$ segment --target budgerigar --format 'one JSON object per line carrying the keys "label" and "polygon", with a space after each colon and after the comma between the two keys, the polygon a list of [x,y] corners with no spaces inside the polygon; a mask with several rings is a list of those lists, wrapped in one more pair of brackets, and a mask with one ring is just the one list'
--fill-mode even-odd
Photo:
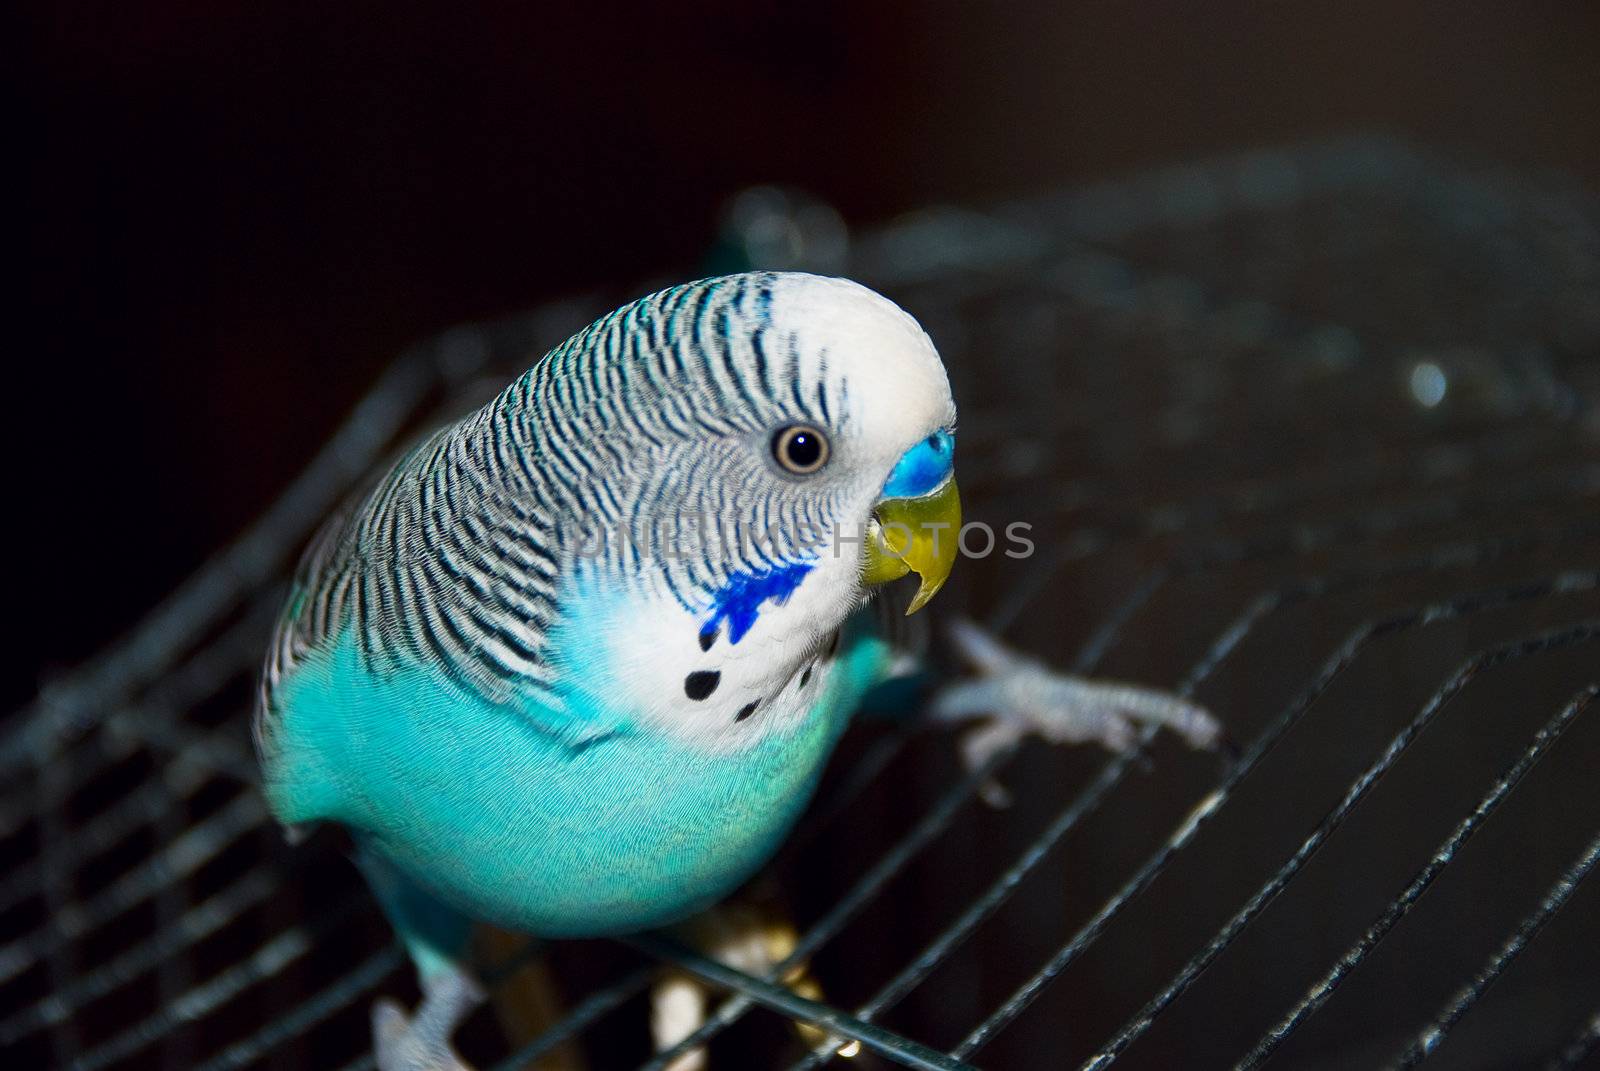
{"label": "budgerigar", "polygon": [[[426,438],[319,536],[305,556],[266,662],[255,728],[267,799],[284,824],[338,822],[353,834],[359,863],[417,966],[425,1001],[413,1018],[385,1003],[375,1015],[375,1045],[383,1071],[460,1066],[448,1039],[480,997],[464,958],[472,920],[551,937],[628,933],[677,921],[721,899],[770,857],[809,799],[824,763],[862,698],[888,671],[895,652],[862,609],[874,585],[917,572],[914,610],[940,590],[956,559],[960,509],[953,471],[956,412],[943,366],[928,335],[894,303],[853,282],[793,273],[747,273],[676,286],[615,310],[558,347],[480,410]],[[1130,720],[1169,723],[1199,746],[1216,741],[1216,723],[1199,708],[1154,691],[1061,678],[968,626],[955,636],[985,678],[952,686],[932,703],[941,717],[993,716],[977,747],[1022,730],[1125,746]]]}

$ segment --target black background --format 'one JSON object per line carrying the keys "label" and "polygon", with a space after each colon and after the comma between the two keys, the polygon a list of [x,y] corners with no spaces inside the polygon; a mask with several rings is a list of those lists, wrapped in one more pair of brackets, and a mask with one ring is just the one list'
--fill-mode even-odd
{"label": "black background", "polygon": [[508,312],[583,286],[693,271],[726,196],[751,182],[784,181],[831,199],[852,223],[869,223],[930,202],[985,202],[1212,151],[1352,130],[1388,131],[1471,158],[1600,176],[1600,12],[1595,5],[1117,3],[673,5],[632,10],[602,6],[213,3],[25,6],[10,67],[22,116],[11,139],[21,177],[20,338],[13,337],[6,372],[14,441],[8,496],[23,627],[6,671],[6,698],[15,701],[116,634],[271,500],[400,347],[453,323]]}

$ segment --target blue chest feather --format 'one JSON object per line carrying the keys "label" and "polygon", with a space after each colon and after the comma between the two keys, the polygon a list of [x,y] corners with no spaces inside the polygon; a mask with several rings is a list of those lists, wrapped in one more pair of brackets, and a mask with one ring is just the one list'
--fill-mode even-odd
{"label": "blue chest feather", "polygon": [[735,573],[715,597],[712,616],[705,626],[705,631],[714,631],[725,621],[728,626],[730,643],[738,643],[756,622],[762,604],[769,600],[778,606],[786,602],[814,566],[809,563],[785,563],[762,573]]}
{"label": "blue chest feather", "polygon": [[550,715],[486,703],[419,667],[376,676],[363,664],[347,636],[300,667],[284,689],[282,718],[265,786],[274,811],[287,822],[333,819],[349,825],[393,863],[464,913],[509,927],[553,936],[618,933],[670,922],[725,895],[769,856],[810,797],[821,768],[865,690],[876,682],[887,660],[887,648],[858,618],[810,712],[789,731],[767,733],[749,748],[718,755],[627,723],[626,711],[571,711],[569,715],[623,727],[578,744],[542,730]]}

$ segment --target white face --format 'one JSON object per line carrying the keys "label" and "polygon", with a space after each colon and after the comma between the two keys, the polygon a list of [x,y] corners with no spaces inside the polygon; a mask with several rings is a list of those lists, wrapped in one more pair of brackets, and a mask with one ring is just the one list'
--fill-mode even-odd
{"label": "white face", "polygon": [[[790,472],[775,454],[775,440],[791,421],[692,444],[664,465],[685,471],[677,506],[750,521],[803,515],[816,517],[821,529],[802,536],[809,545],[792,591],[758,601],[744,627],[718,616],[715,599],[685,608],[680,594],[645,584],[624,596],[582,599],[562,627],[582,633],[588,666],[566,666],[568,681],[583,692],[594,677],[595,695],[666,731],[718,751],[743,749],[763,734],[791,726],[813,707],[832,667],[827,651],[842,621],[863,602],[860,538],[890,472],[907,451],[954,423],[955,409],[944,368],[930,340],[911,317],[885,298],[849,281],[794,274],[775,277],[770,306],[770,339],[784,339],[783,360],[774,360],[774,394],[795,390],[808,402],[822,395],[827,404],[810,406],[807,424],[826,438],[827,461],[813,473]],[[704,634],[708,620],[719,622],[709,640]],[[791,544],[784,557],[798,557]]]}
{"label": "white face", "polygon": [[795,274],[784,278],[787,285],[776,288],[772,309],[773,324],[779,331],[792,330],[802,341],[801,378],[826,377],[839,393],[848,392],[847,411],[835,441],[840,478],[862,478],[875,494],[883,479],[905,451],[933,432],[952,426],[956,414],[945,369],[931,341],[914,319],[889,300],[854,282]]}

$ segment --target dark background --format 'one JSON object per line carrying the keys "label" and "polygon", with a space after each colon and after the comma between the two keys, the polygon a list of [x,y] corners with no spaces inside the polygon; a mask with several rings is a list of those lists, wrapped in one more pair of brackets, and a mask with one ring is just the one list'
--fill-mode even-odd
{"label": "dark background", "polygon": [[984,202],[1226,149],[1352,130],[1391,132],[1464,157],[1567,171],[1600,186],[1600,10],[1596,5],[1054,3],[903,5],[722,3],[643,8],[287,3],[212,3],[26,6],[11,68],[22,113],[13,141],[22,181],[21,333],[7,366],[15,442],[9,496],[25,626],[5,672],[9,702],[112,637],[270,501],[400,348],[453,323],[505,313],[580,287],[693,272],[728,194],[753,182],[784,181],[816,191],[859,225],[933,202]]}
{"label": "dark background", "polygon": [[[1034,858],[1027,879],[884,1020],[906,1036],[949,1048],[1109,904],[1120,904],[1105,932],[977,1057],[984,1067],[1066,1066],[1112,1035],[1295,850],[1466,659],[1497,649],[1509,660],[1474,677],[1290,885],[1155,1024],[1132,1058],[1157,1068],[1235,1059],[1371,921],[1536,730],[1594,676],[1599,544],[1600,203],[1546,169],[1600,190],[1600,12],[1594,6],[1275,8],[1028,4],[678,8],[666,13],[243,7],[160,3],[23,10],[4,77],[17,100],[23,330],[6,366],[13,573],[22,575],[20,645],[0,683],[9,702],[98,649],[261,513],[404,347],[449,328],[589,291],[575,323],[656,281],[703,273],[720,209],[739,188],[773,181],[809,188],[880,238],[915,228],[876,225],[930,203],[1000,206],[978,229],[1006,254],[916,276],[928,240],[898,244],[901,267],[861,242],[851,268],[913,309],[937,339],[962,406],[962,481],[974,517],[1035,519],[1056,549],[1024,573],[1000,558],[964,563],[940,603],[992,620],[1045,658],[1114,679],[1191,685],[1257,759],[1229,769],[1160,735],[1143,759],[1118,766],[1095,749],[1025,745],[1001,773],[1018,802],[1003,812],[968,801],[952,736],[865,725],[847,736],[814,810],[768,874],[800,928],[843,920],[810,964],[830,1003],[857,1008],[1019,859]],[[191,1066],[320,1008],[258,1061],[276,1069],[334,1065],[367,1048],[371,998],[417,999],[412,978],[332,830],[291,852],[260,807],[244,720],[276,568],[174,627],[142,630],[146,641],[0,729],[0,1039],[23,1036],[21,1067],[128,1056],[127,1066]],[[1549,891],[1599,824],[1600,703],[1572,728],[1400,927],[1284,1051],[1290,1067],[1367,1067],[1409,1039]],[[1599,884],[1593,879],[1442,1050],[1448,1067],[1535,1066],[1594,1011]],[[749,1067],[797,1044],[778,1017],[758,1012],[717,1040],[712,1066]],[[607,942],[559,945],[556,974],[569,1007],[628,957]],[[636,998],[586,1032],[596,1064],[644,1058],[646,1015]],[[509,376],[551,330],[483,331],[494,376]],[[1108,185],[1143,223],[1109,228],[1101,198],[1017,199],[1130,174]],[[1247,774],[1188,848],[1156,856],[1205,794]],[[481,1067],[513,1041],[482,1014],[462,1039]],[[1332,678],[1323,667],[1351,633],[1402,616]],[[234,973],[303,934],[321,934],[304,956]],[[139,974],[116,973],[176,933],[182,948]],[[438,416],[466,386],[453,380],[414,407]],[[7,1036],[8,1024],[53,1006],[74,1014]],[[1413,386],[1429,366],[1449,387],[1430,405]],[[378,963],[336,1008],[317,995]],[[222,920],[205,936],[176,925],[193,910]],[[1241,156],[1240,149],[1310,142],[1323,148]],[[1300,197],[1263,196],[1287,175]],[[1228,210],[1194,213],[1196,190]]]}

